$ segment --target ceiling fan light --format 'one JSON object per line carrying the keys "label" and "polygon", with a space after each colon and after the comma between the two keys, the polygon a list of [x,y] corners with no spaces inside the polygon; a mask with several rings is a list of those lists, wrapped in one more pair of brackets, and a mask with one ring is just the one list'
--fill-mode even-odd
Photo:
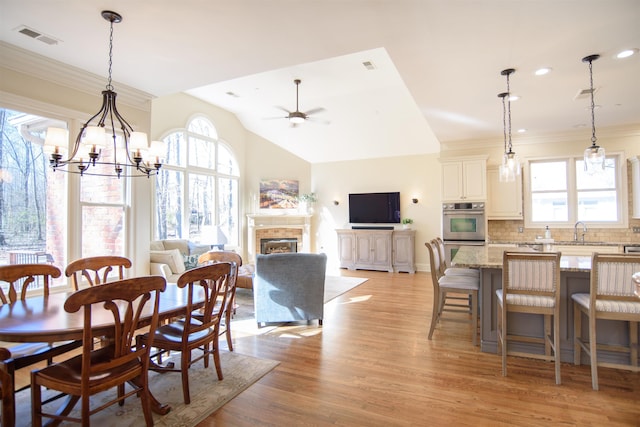
{"label": "ceiling fan light", "polygon": [[296,124],[300,124],[304,122],[304,118],[300,116],[291,116],[289,119],[291,123]]}

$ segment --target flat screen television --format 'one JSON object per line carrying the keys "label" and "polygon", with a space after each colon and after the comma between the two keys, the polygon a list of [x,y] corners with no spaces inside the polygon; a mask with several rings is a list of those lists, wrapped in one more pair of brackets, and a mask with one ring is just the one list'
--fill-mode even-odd
{"label": "flat screen television", "polygon": [[400,192],[381,192],[379,193],[361,193],[349,194],[349,223],[400,223]]}

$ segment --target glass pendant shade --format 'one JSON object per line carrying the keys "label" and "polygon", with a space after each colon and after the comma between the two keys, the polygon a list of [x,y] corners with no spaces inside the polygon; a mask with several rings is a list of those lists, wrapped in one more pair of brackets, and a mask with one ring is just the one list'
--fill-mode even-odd
{"label": "glass pendant shade", "polygon": [[593,145],[584,150],[584,162],[585,172],[591,175],[598,173],[603,172],[605,168],[605,148],[595,145]]}
{"label": "glass pendant shade", "polygon": [[506,152],[503,157],[503,161],[499,169],[499,178],[500,182],[511,182],[515,181],[517,177],[521,174],[521,168],[518,156],[515,152]]}

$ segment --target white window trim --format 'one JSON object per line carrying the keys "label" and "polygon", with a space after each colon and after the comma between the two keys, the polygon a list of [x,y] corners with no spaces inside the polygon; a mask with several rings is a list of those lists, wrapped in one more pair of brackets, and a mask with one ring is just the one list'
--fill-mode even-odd
{"label": "white window trim", "polygon": [[[562,156],[527,158],[522,171],[523,175],[524,195],[524,209],[525,217],[524,226],[527,228],[543,228],[547,225],[551,228],[573,228],[577,220],[577,195],[575,177],[575,161],[583,158],[579,155],[573,156]],[[531,196],[530,163],[542,161],[568,161],[568,193],[569,215],[568,221],[564,222],[554,222],[550,223],[542,222],[534,222],[531,220],[532,216]],[[628,188],[627,179],[627,164],[624,152],[617,151],[607,153],[606,157],[615,157],[616,161],[616,176],[618,204],[618,214],[619,220],[616,222],[599,222],[589,221],[589,226],[597,228],[628,228],[629,220]]]}

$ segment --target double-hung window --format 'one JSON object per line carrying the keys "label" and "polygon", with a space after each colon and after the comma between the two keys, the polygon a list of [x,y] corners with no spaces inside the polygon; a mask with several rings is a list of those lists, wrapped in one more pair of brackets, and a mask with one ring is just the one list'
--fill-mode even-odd
{"label": "double-hung window", "polygon": [[163,138],[167,147],[165,162],[157,178],[155,199],[156,211],[156,229],[154,234],[157,239],[183,238],[202,244],[226,244],[239,247],[239,171],[238,164],[229,146],[219,140],[216,130],[211,122],[203,117],[196,117],[188,123],[186,129],[173,132]]}
{"label": "double-hung window", "polygon": [[606,157],[604,172],[591,175],[584,172],[584,159],[570,157],[549,159],[529,160],[527,169],[529,172],[527,181],[526,218],[525,223],[527,227],[542,227],[549,225],[560,227],[571,227],[578,221],[588,222],[591,226],[604,227],[627,227],[626,208],[627,204],[626,183],[624,179],[624,159],[622,154],[614,154]]}

